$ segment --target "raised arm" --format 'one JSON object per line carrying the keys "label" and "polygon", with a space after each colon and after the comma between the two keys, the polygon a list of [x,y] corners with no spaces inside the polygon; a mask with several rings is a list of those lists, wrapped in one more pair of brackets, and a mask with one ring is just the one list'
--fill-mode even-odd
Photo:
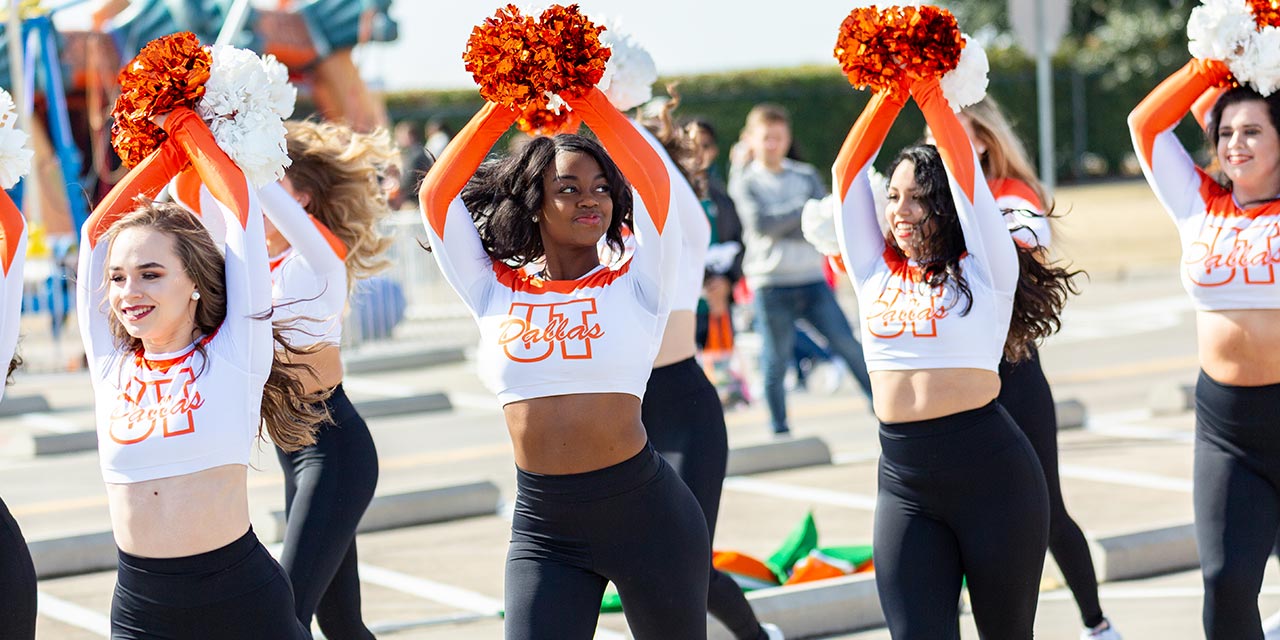
{"label": "raised arm", "polygon": [[278,183],[270,183],[259,188],[263,212],[289,243],[311,266],[319,274],[345,273],[346,246],[330,229],[311,215]]}
{"label": "raised arm", "polygon": [[936,140],[939,153],[947,170],[951,190],[968,252],[993,289],[1010,293],[1015,289],[1019,275],[1017,253],[1006,223],[982,174],[980,164],[962,125],[947,101],[936,79],[916,82],[911,90]]}
{"label": "raised arm", "polygon": [[1128,118],[1133,143],[1145,176],[1159,200],[1176,220],[1195,212],[1200,205],[1199,192],[1202,172],[1173,132],[1174,128],[1201,97],[1208,92],[1212,92],[1228,78],[1229,70],[1221,62],[1193,59],[1160,84],[1131,112]]}
{"label": "raised arm", "polygon": [[479,313],[488,287],[493,283],[494,265],[484,248],[471,215],[459,195],[498,139],[506,132],[520,115],[518,111],[487,102],[471,120],[451,141],[424,179],[419,191],[419,200],[430,245],[445,278],[474,313]]}
{"label": "raised arm", "polygon": [[[3,288],[4,298],[0,303],[4,305],[0,313],[0,367],[4,367],[6,371],[16,349],[19,333],[23,288],[23,270],[27,241],[27,228],[23,217],[7,194],[0,190],[0,267],[3,271],[4,284]],[[0,398],[4,392],[4,385],[0,382]]]}
{"label": "raised arm", "polygon": [[833,167],[833,180],[840,207],[840,213],[834,220],[843,261],[855,278],[866,277],[885,250],[885,242],[877,220],[878,213],[868,173],[891,127],[905,103],[906,95],[887,91],[879,91],[872,97],[846,137]]}
{"label": "raised arm", "polygon": [[[682,258],[683,266],[693,265],[697,267],[696,272],[681,272],[679,278],[696,278],[700,284],[703,274],[703,267],[711,238],[711,227],[700,201],[693,189],[661,143],[648,129],[633,122],[637,129],[662,160],[666,168],[671,188],[671,194],[673,205],[679,220]],[[693,289],[699,290],[700,286]]]}
{"label": "raised arm", "polygon": [[990,183],[997,206],[1004,215],[1008,227],[1017,245],[1033,248],[1041,247],[1048,248],[1052,241],[1052,229],[1049,219],[1045,214],[1045,208],[1036,192],[1027,184],[1017,179],[1008,178]]}
{"label": "raised arm", "polygon": [[679,256],[681,237],[679,218],[667,215],[672,207],[670,178],[661,158],[632,123],[610,103],[605,95],[593,87],[585,96],[569,101],[570,106],[582,117],[583,121],[596,135],[639,195],[642,206],[637,206],[633,217],[636,249],[629,268],[635,270],[640,293],[646,305],[658,315],[665,314],[669,308],[670,296],[679,273]]}

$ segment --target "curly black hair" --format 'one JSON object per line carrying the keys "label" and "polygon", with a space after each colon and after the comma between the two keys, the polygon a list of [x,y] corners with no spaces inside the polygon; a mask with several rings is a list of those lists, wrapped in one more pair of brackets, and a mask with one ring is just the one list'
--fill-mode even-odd
{"label": "curly black hair", "polygon": [[607,244],[620,256],[623,251],[622,225],[632,215],[633,199],[629,183],[601,145],[592,139],[576,134],[561,134],[551,138],[537,136],[510,156],[484,162],[460,193],[464,203],[472,215],[484,248],[491,258],[518,268],[542,258],[545,253],[538,224],[534,219],[542,211],[544,199],[543,186],[543,172],[553,165],[557,156],[566,153],[584,153],[590,155],[600,166],[610,188],[613,208],[609,226],[605,233]]}

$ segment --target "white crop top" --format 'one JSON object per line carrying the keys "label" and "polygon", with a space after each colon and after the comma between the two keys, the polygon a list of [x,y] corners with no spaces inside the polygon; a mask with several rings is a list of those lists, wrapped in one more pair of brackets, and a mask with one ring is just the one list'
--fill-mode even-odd
{"label": "white crop top", "polygon": [[199,153],[187,154],[204,182],[213,188],[217,198],[204,191],[201,206],[204,211],[226,217],[226,319],[214,333],[198,341],[203,353],[194,345],[178,353],[151,354],[118,351],[109,330],[105,273],[108,244],[99,241],[114,222],[134,208],[134,196],[153,196],[181,164],[141,163],[109,193],[83,227],[76,300],[81,313],[81,334],[88,356],[95,394],[99,455],[105,482],[124,484],[183,475],[227,464],[247,465],[258,432],[262,392],[273,358],[271,321],[252,317],[271,307],[270,285],[262,217],[256,195],[235,165],[219,148],[197,115],[180,120],[175,110],[164,123],[170,136],[160,154],[180,149],[198,149]]}
{"label": "white crop top", "polygon": [[1182,246],[1181,280],[1197,309],[1209,311],[1236,309],[1280,309],[1280,290],[1276,270],[1280,262],[1280,200],[1246,210],[1236,203],[1231,193],[1198,167],[1171,130],[1200,95],[1211,88],[1210,82],[1193,71],[1194,66],[1189,64],[1156,88],[1130,116],[1131,131],[1144,173],[1155,194],[1177,226]]}
{"label": "white crop top", "polygon": [[843,196],[836,226],[845,265],[849,268],[857,294],[862,320],[863,347],[869,371],[950,368],[979,368],[997,372],[1007,335],[1019,270],[1015,248],[1007,226],[983,177],[978,161],[960,124],[936,86],[917,97],[942,156],[967,249],[959,264],[972,295],[972,307],[964,314],[965,301],[950,283],[943,291],[922,283],[919,269],[899,257],[895,250],[887,246],[876,218],[877,214],[867,172],[903,104],[876,93],[849,134],[835,166],[835,183]]}
{"label": "white crop top", "polygon": [[[23,272],[27,247],[27,226],[23,217],[7,194],[0,192],[0,266],[3,270],[3,306],[0,310],[0,374],[6,372],[14,354],[19,336],[23,291]],[[4,394],[3,375],[0,375],[0,399]]]}
{"label": "white crop top", "polygon": [[632,125],[597,91],[570,104],[596,134],[635,187],[635,252],[631,259],[613,268],[602,265],[574,281],[544,281],[488,257],[471,216],[458,194],[494,143],[518,117],[518,112],[488,103],[456,137],[425,179],[420,195],[430,245],[444,275],[478,321],[481,337],[477,354],[481,378],[503,403],[548,396],[587,393],[625,393],[642,398],[664,328],[678,260],[669,259],[679,251],[680,234],[676,217],[665,215],[669,208],[667,173],[661,161]]}
{"label": "white crop top", "polygon": [[645,127],[635,123],[636,128],[661,158],[667,170],[670,187],[672,210],[679,220],[681,242],[680,247],[678,275],[671,297],[670,311],[696,311],[702,292],[706,260],[711,238],[711,227],[701,202],[691,186],[677,167],[659,140]]}
{"label": "white crop top", "polygon": [[1035,191],[1027,184],[1014,178],[1006,178],[988,181],[988,185],[995,199],[997,208],[1004,213],[1005,219],[1016,243],[1020,246],[1050,248],[1052,240],[1052,231],[1049,219],[1045,215],[1044,207]]}
{"label": "white crop top", "polygon": [[270,260],[273,302],[276,306],[274,319],[290,322],[290,328],[284,334],[292,345],[302,347],[323,343],[340,345],[342,333],[342,317],[347,299],[346,247],[328,228],[304,210],[279,183],[271,183],[259,188],[264,214],[292,246]]}

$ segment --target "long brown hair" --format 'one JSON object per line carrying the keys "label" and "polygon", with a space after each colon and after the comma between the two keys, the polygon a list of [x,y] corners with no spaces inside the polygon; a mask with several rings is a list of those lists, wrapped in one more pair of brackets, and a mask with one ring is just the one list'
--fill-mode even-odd
{"label": "long brown hair", "polygon": [[994,99],[988,96],[979,102],[964,108],[962,112],[968,119],[976,139],[973,143],[986,147],[980,157],[983,173],[988,180],[1015,179],[1028,185],[1034,192],[1047,213],[1053,208],[1030,160],[1024,145]]}
{"label": "long brown hair", "polygon": [[1030,357],[1033,345],[1038,344],[1061,328],[1061,313],[1065,305],[1068,295],[1081,293],[1073,278],[1084,273],[1049,261],[1045,247],[1029,247],[1017,244],[1018,261],[1020,270],[1013,302],[1013,307],[1009,331],[1004,348],[1004,358],[1010,362],[1017,362]]}
{"label": "long brown hair", "polygon": [[[148,228],[165,234],[173,240],[174,250],[181,262],[184,273],[192,280],[200,294],[195,309],[194,320],[197,331],[204,336],[212,335],[224,322],[227,312],[227,296],[224,257],[203,225],[193,214],[177,204],[142,201],[139,207],[114,223],[104,236],[109,248],[121,231],[131,228]],[[315,443],[316,428],[330,418],[323,402],[328,391],[307,394],[302,377],[314,373],[309,365],[289,363],[279,351],[301,356],[311,350],[291,347],[283,337],[284,326],[276,323],[273,327],[273,337],[277,347],[268,378],[263,389],[259,435],[264,427],[276,445],[287,452]],[[107,324],[118,352],[128,354],[143,349],[142,340],[130,335],[112,310],[106,310]],[[203,341],[197,341],[194,346],[203,358],[207,356]],[[267,308],[260,318],[269,318],[272,310]]]}
{"label": "long brown hair", "polygon": [[356,132],[346,125],[308,121],[286,121],[287,150],[292,163],[286,170],[286,175],[294,188],[311,196],[304,209],[332,231],[344,244],[348,251],[346,261],[348,290],[359,280],[367,278],[388,267],[391,262],[382,255],[394,240],[379,231],[378,223],[390,213],[387,195],[379,181],[389,166],[398,163],[399,157],[384,130],[367,134]]}

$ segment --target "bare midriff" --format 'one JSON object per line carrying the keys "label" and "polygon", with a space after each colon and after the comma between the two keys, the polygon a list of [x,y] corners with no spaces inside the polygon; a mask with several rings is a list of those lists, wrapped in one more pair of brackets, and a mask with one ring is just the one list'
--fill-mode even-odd
{"label": "bare midriff", "polygon": [[872,371],[870,377],[874,401],[874,411],[880,422],[897,423],[932,419],[986,406],[999,395],[1000,381],[997,373],[989,370],[972,368]]}
{"label": "bare midriff", "polygon": [[247,488],[247,467],[233,463],[185,475],[127,484],[106,484],[114,537],[120,549],[132,555],[149,558],[176,558],[194,555],[221,548],[243,536],[249,527]]}
{"label": "bare midriff", "polygon": [[641,421],[641,400],[634,395],[619,393],[594,393],[543,397],[513,402],[504,406],[504,413],[513,444],[516,465],[521,469],[535,473],[558,475],[588,472],[614,465],[633,457],[644,447],[647,437]]}
{"label": "bare midriff", "polygon": [[654,363],[654,369],[686,360],[696,355],[696,316],[694,311],[690,310],[671,311],[663,335],[661,346]]}
{"label": "bare midriff", "polygon": [[313,373],[309,375],[304,373],[300,375],[305,387],[305,392],[309,394],[332,389],[343,381],[343,368],[340,349],[337,345],[325,344],[316,352],[307,354],[289,354],[287,359],[293,363],[305,364],[313,368]]}
{"label": "bare midriff", "polygon": [[1199,359],[1204,372],[1212,379],[1223,384],[1239,386],[1260,386],[1280,383],[1280,314],[1278,309],[1251,309],[1247,310],[1197,311],[1197,336]]}

